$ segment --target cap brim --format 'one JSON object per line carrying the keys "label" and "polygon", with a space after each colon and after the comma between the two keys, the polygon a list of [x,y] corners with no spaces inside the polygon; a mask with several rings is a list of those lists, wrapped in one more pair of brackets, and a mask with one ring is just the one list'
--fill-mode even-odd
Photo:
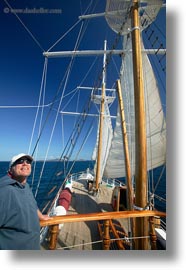
{"label": "cap brim", "polygon": [[25,157],[26,158],[30,160],[31,161],[33,161],[33,157],[29,155],[22,153],[23,154],[18,154],[18,155],[13,157],[10,163],[10,166],[8,167],[12,167],[16,162],[18,160]]}

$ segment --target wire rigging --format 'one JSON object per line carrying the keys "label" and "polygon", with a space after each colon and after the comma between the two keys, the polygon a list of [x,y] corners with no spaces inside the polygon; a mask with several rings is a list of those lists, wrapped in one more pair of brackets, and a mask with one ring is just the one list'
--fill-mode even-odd
{"label": "wire rigging", "polygon": [[[39,188],[41,182],[41,178],[43,173],[46,161],[50,147],[51,143],[55,128],[57,121],[58,116],[62,102],[67,85],[70,74],[73,64],[74,60],[74,56],[72,56],[71,60],[68,67],[66,74],[66,77],[62,93],[58,107],[58,108],[54,122],[54,123],[50,138],[46,153],[42,168],[40,174],[40,175],[37,186],[35,193],[35,197],[37,196]],[[75,46],[75,50],[77,47],[78,41],[81,35],[82,28],[83,24],[82,24],[79,32]],[[34,151],[35,151],[40,139],[42,132],[40,132],[38,139],[35,146]],[[62,84],[60,84],[60,86],[58,90],[61,89]],[[40,131],[43,131],[43,127],[42,130]],[[44,125],[46,122],[45,120],[45,122]]]}
{"label": "wire rigging", "polygon": [[47,68],[48,59],[45,59],[44,65],[42,78],[41,83],[40,92],[39,96],[37,109],[35,117],[35,119],[32,132],[29,146],[28,153],[30,153],[32,143],[33,139],[33,137],[36,125],[38,115],[39,111],[40,105],[42,94],[43,84],[44,86],[44,92],[45,90],[46,84]]}
{"label": "wire rigging", "polygon": [[10,4],[9,4],[7,0],[4,0],[4,1],[11,10],[12,12],[16,17],[22,25],[24,28],[28,33],[34,41],[42,51],[43,52],[45,51],[41,44],[40,43],[35,37],[33,34],[24,23],[20,18],[15,11],[15,8],[14,10]]}

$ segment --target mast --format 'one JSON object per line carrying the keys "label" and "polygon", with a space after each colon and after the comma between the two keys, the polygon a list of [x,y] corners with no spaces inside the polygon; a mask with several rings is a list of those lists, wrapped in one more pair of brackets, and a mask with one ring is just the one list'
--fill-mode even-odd
{"label": "mast", "polygon": [[122,96],[121,85],[121,84],[120,80],[117,80],[117,87],[118,99],[120,111],[121,121],[121,125],[123,140],[124,155],[125,159],[126,177],[128,193],[128,208],[129,210],[133,210],[133,191],[131,177],[131,171],[129,155],[128,142],[127,133],[125,116],[124,111],[124,104]]}
{"label": "mast", "polygon": [[[124,104],[122,95],[121,84],[120,80],[117,80],[117,87],[116,85],[118,95],[118,99],[120,112],[121,120],[121,126],[123,139],[123,143],[125,162],[126,173],[127,191],[128,196],[127,199],[127,204],[128,210],[134,210],[133,207],[133,200],[134,196],[132,184],[131,170],[130,163],[129,152],[128,143],[127,132],[125,116],[124,108]],[[135,220],[133,219],[130,220],[132,236],[136,235],[135,234]]]}
{"label": "mast", "polygon": [[[98,190],[99,184],[101,180],[101,174],[100,176],[101,171],[101,167],[100,169],[101,164],[101,160],[102,146],[102,137],[103,129],[104,111],[105,93],[105,86],[106,68],[106,53],[104,54],[103,63],[103,68],[102,85],[102,95],[101,99],[100,114],[100,119],[99,132],[98,149],[97,159],[96,176],[96,185],[95,187],[96,191],[97,194]],[[106,45],[107,43],[105,39],[104,44],[104,51],[106,51]]]}
{"label": "mast", "polygon": [[[132,50],[133,62],[134,90],[135,114],[135,136],[136,140],[135,147],[136,156],[135,187],[136,190],[135,195],[135,204],[139,209],[144,210],[147,204],[147,162],[146,139],[145,102],[144,101],[144,91],[143,76],[142,63],[140,35],[140,28],[138,10],[139,5],[138,0],[133,0],[133,5],[131,9],[132,44],[133,52]],[[135,237],[139,237],[148,236],[149,234],[148,222],[147,218],[137,218],[136,221],[135,233]],[[141,238],[135,241],[135,249],[141,249],[145,250],[148,249],[148,238]]]}

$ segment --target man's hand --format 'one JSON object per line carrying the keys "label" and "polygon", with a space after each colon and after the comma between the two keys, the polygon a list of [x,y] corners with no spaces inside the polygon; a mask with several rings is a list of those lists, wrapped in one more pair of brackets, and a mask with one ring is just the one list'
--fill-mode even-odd
{"label": "man's hand", "polygon": [[53,219],[51,217],[47,215],[43,215],[40,211],[39,208],[37,211],[39,219],[40,220],[46,220]]}

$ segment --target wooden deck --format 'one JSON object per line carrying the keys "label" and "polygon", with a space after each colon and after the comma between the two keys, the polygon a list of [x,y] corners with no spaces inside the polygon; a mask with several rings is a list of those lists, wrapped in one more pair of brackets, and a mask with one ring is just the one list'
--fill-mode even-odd
{"label": "wooden deck", "polygon": [[[57,248],[73,249],[82,250],[93,250],[102,249],[102,243],[100,242],[100,238],[98,228],[97,221],[92,221],[90,222],[86,222],[68,223],[64,225],[59,234]],[[74,192],[72,198],[72,202],[68,212],[70,214],[77,214],[94,213],[102,211],[112,211],[111,205],[103,203],[103,202],[108,200],[108,190],[106,193],[106,189],[102,188],[97,196],[95,197],[91,194],[89,194],[86,186],[86,182],[82,180],[81,182],[74,182],[73,187]]]}
{"label": "wooden deck", "polygon": [[[58,240],[56,249],[75,250],[102,250],[102,240],[100,236],[100,226],[98,227],[98,221],[88,221],[86,222],[64,223],[62,227],[58,236]],[[82,180],[77,182],[73,182],[73,193],[71,205],[67,214],[82,214],[102,212],[106,212],[113,211],[111,204],[112,193],[112,189],[105,186],[101,186],[98,194],[95,197],[92,193],[88,193],[86,180]],[[126,232],[128,227],[126,218],[119,221],[126,229]]]}

